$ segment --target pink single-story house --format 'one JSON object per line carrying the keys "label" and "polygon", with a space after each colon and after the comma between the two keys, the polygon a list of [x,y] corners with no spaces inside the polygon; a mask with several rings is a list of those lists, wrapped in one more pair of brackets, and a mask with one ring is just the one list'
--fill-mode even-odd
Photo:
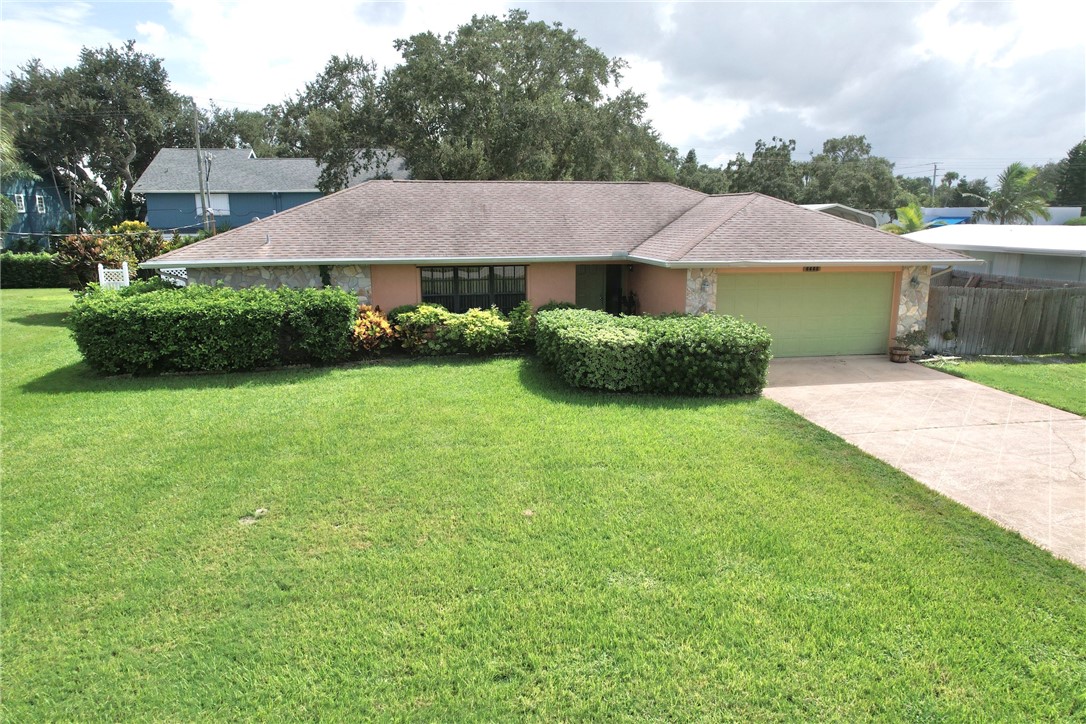
{"label": "pink single-story house", "polygon": [[495,304],[507,310],[526,298],[535,306],[554,300],[618,313],[635,302],[639,313],[723,313],[748,318],[769,327],[777,356],[883,353],[892,337],[925,322],[931,265],[947,266],[970,260],[965,255],[936,248],[757,193],[709,195],[667,183],[372,180],[149,260],[143,268],[187,268],[189,283],[308,287],[331,282],[384,309],[431,300],[456,311]]}

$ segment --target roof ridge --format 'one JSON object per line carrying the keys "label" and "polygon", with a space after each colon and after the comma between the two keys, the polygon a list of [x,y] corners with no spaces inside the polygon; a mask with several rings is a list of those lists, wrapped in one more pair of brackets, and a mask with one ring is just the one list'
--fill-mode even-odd
{"label": "roof ridge", "polygon": [[[683,246],[675,253],[671,255],[673,260],[677,260],[683,257],[707,238],[714,233],[737,214],[753,202],[760,194],[754,193],[749,193],[750,198],[745,202],[738,206],[729,213],[725,214],[721,220],[707,231],[691,242]],[[691,211],[696,208],[709,199],[704,199],[678,218],[681,218]],[[665,230],[679,219],[676,219],[659,231]]]}

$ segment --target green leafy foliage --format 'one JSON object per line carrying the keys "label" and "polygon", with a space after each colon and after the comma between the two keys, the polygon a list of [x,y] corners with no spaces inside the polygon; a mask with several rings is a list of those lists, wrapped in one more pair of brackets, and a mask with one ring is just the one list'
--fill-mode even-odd
{"label": "green leafy foliage", "polygon": [[448,325],[452,314],[440,305],[420,304],[415,311],[402,312],[398,315],[396,328],[400,336],[403,348],[413,354],[426,355],[450,354],[457,351],[454,341],[448,330]]}
{"label": "green leafy foliage", "polygon": [[587,310],[555,310],[537,314],[536,344],[539,356],[554,368],[563,379],[574,386],[619,391],[644,391],[677,394],[725,395],[758,393],[764,386],[770,358],[770,336],[763,327],[727,316],[707,315],[674,315],[659,317],[614,317],[602,312]]}
{"label": "green leafy foliage", "polygon": [[1009,165],[998,178],[999,184],[998,188],[992,192],[986,202],[987,208],[974,211],[974,219],[982,219],[995,224],[1032,224],[1036,216],[1047,220],[1051,218],[1044,191],[1032,183],[1038,174],[1038,169],[1016,162]]}
{"label": "green leafy foliage", "polygon": [[353,295],[337,287],[295,290],[287,287],[282,287],[277,291],[286,307],[284,357],[287,362],[313,362],[325,364],[341,361],[347,357],[351,349],[352,335],[357,312],[357,300]]}
{"label": "green leafy foliage", "polygon": [[742,152],[727,164],[726,175],[729,180],[731,192],[756,192],[794,202],[800,197],[802,177],[800,167],[793,162],[792,155],[796,148],[795,140],[773,137],[770,144],[759,138],[749,162]]}
{"label": "green leafy foliage", "polygon": [[112,227],[109,235],[83,234],[73,234],[58,240],[55,244],[58,264],[71,276],[75,287],[82,288],[97,280],[97,265],[101,263],[107,267],[118,268],[126,261],[129,265],[130,273],[133,277],[137,274],[139,263],[166,252],[169,248],[161,232],[151,229],[143,222],[129,221]]}
{"label": "green leafy foliage", "polygon": [[509,346],[509,322],[496,306],[486,310],[472,308],[462,314],[451,314],[448,325],[452,341],[460,350],[479,355],[491,354],[507,350]]}
{"label": "green leafy foliage", "polygon": [[326,363],[347,357],[355,305],[350,295],[338,290],[270,291],[263,287],[237,290],[199,285],[182,288],[153,288],[155,281],[128,291],[93,289],[77,298],[67,321],[85,361],[92,369],[105,374],[186,371],[214,372],[251,369],[301,361]]}
{"label": "green leafy foliage", "polygon": [[1070,149],[1065,159],[1058,162],[1057,179],[1055,185],[1055,204],[1062,206],[1075,206],[1086,207],[1086,140],[1083,140]]}
{"label": "green leafy foliage", "polygon": [[895,209],[896,221],[882,225],[880,229],[896,235],[901,235],[922,230],[930,226],[923,221],[923,211],[919,204],[914,203]]}
{"label": "green leafy foliage", "polygon": [[516,350],[530,350],[534,348],[535,328],[535,320],[531,303],[525,299],[511,310],[508,316],[509,324],[508,334],[510,345]]}
{"label": "green leafy foliage", "polygon": [[575,304],[568,302],[551,300],[537,307],[536,312],[549,311],[563,309],[575,309],[577,308]]}
{"label": "green leafy foliage", "polygon": [[375,64],[360,57],[332,56],[323,72],[294,100],[286,103],[282,114],[304,130],[303,144],[323,165],[320,189],[328,191],[345,187],[350,176],[381,158],[373,149],[396,147],[417,179],[649,180],[673,180],[675,173],[675,149],[662,142],[646,116],[645,96],[617,86],[625,61],[611,58],[562,25],[529,20],[526,11],[513,9],[503,17],[482,14],[443,37],[426,31],[394,43],[403,61],[379,77]]}
{"label": "green leafy foliage", "polygon": [[488,354],[509,349],[509,323],[498,309],[493,307],[486,310],[472,309],[462,314],[455,314],[438,305],[421,304],[416,311],[399,313],[397,327],[404,348],[413,354],[426,355],[454,354],[464,352],[475,354]]}
{"label": "green leafy foliage", "polygon": [[392,345],[396,337],[394,328],[389,319],[376,308],[368,305],[361,305],[358,310],[358,317],[354,324],[352,341],[355,349],[365,355],[372,355]]}
{"label": "green leafy foliage", "polygon": [[70,273],[56,263],[56,255],[48,253],[19,253],[3,252],[0,256],[0,288],[67,288],[73,283]]}
{"label": "green leafy foliage", "polygon": [[893,164],[885,158],[871,155],[872,148],[863,135],[848,135],[838,138],[828,139],[823,144],[822,153],[813,156],[804,169],[806,180],[802,197],[804,203],[834,202],[860,209],[891,208],[899,189],[893,173]]}
{"label": "green leafy foliage", "polygon": [[[387,317],[390,323],[394,325],[398,324],[400,315],[404,313],[417,311],[420,306],[419,304],[407,304],[395,307],[387,313]],[[441,306],[439,305],[430,305],[433,306]]]}
{"label": "green leafy foliage", "polygon": [[107,374],[173,371],[228,371],[273,366],[280,362],[279,339],[286,309],[281,296],[262,287],[240,291],[219,287],[193,286],[178,292],[161,291],[125,296],[113,290],[98,290],[77,300],[67,319],[78,347],[88,365],[96,371]]}

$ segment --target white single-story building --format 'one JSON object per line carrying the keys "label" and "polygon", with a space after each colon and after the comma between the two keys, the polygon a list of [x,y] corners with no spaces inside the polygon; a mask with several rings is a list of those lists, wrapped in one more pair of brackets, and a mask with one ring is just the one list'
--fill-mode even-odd
{"label": "white single-story building", "polygon": [[1086,282],[1086,227],[1064,226],[1050,226],[961,224],[931,228],[904,235],[910,239],[936,248],[956,251],[987,263],[982,272],[995,275]]}

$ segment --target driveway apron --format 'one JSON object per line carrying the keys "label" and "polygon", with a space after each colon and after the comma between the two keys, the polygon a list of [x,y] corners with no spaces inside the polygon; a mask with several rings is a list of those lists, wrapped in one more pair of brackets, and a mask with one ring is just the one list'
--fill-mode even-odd
{"label": "driveway apron", "polygon": [[1086,569],[1086,418],[915,364],[894,364],[882,356],[776,359],[771,364],[765,396],[787,406],[805,418],[906,473],[922,483],[1079,566]]}

